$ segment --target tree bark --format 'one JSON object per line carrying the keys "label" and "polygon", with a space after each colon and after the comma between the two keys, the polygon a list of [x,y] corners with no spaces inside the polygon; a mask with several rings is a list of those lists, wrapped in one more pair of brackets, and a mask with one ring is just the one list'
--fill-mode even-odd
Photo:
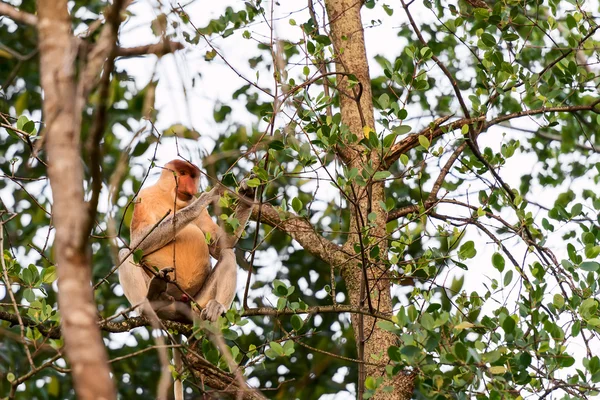
{"label": "tree bark", "polygon": [[[326,0],[326,7],[331,29],[331,35],[336,57],[336,71],[353,74],[362,85],[349,88],[347,77],[339,79],[340,101],[342,120],[359,139],[365,137],[363,128],[367,127],[374,130],[374,117],[369,70],[366,53],[360,12],[362,0]],[[380,201],[385,202],[384,182],[371,182],[366,188],[353,184],[349,196],[355,204],[349,204],[351,211],[350,231],[354,232],[343,247],[351,255],[358,244],[366,254],[361,263],[348,263],[342,269],[342,276],[345,281],[352,306],[365,308],[368,304],[367,291],[373,309],[384,314],[390,314],[393,310],[387,271],[372,266],[359,234],[368,225],[368,213],[376,213],[375,227],[369,229],[369,238],[379,246],[382,257],[386,257],[387,251],[386,227],[387,212],[379,206]],[[364,360],[377,365],[360,365],[358,397],[362,398],[365,377],[371,376],[375,378],[385,377],[372,399],[411,399],[414,376],[401,374],[394,377],[388,377],[384,368],[378,365],[387,365],[390,361],[387,352],[388,347],[398,343],[395,335],[379,328],[375,318],[353,314],[352,323],[359,355]],[[349,168],[357,167],[360,175],[365,164],[370,161],[376,172],[382,162],[376,150],[365,156],[358,144],[349,143],[345,149],[340,151],[340,156]],[[394,387],[391,393],[381,390],[386,386]]]}
{"label": "tree bark", "polygon": [[80,134],[77,122],[75,62],[77,54],[77,43],[71,33],[71,23],[66,0],[40,1],[38,3],[38,22],[41,74],[41,83],[44,93],[45,145],[48,158],[48,171],[53,197],[52,217],[56,231],[54,249],[58,272],[58,301],[65,344],[65,352],[71,366],[74,385],[77,397],[81,399],[115,399],[115,389],[110,375],[105,347],[97,322],[97,312],[91,285],[91,254],[88,241],[89,234],[86,230],[87,212],[84,200],[83,173],[80,149]]}

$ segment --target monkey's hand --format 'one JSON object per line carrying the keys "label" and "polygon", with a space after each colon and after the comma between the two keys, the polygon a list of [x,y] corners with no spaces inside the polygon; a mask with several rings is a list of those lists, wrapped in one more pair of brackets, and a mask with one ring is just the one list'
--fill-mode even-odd
{"label": "monkey's hand", "polygon": [[174,301],[174,298],[166,293],[167,289],[167,285],[171,280],[168,274],[174,271],[174,268],[171,267],[162,269],[154,276],[150,282],[148,289],[147,298],[150,302],[157,301],[167,301],[171,302]]}
{"label": "monkey's hand", "polygon": [[202,319],[207,320],[211,322],[215,322],[220,315],[224,314],[227,310],[223,305],[216,300],[212,299],[206,305],[202,311],[201,310],[200,316]]}

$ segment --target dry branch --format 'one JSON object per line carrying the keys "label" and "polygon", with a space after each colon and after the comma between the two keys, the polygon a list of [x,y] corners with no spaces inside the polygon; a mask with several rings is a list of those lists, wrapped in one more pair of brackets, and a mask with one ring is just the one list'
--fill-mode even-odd
{"label": "dry branch", "polygon": [[0,2],[0,16],[5,16],[11,18],[13,21],[30,25],[36,25],[38,21],[37,17],[35,15],[22,11],[15,7],[3,2]]}

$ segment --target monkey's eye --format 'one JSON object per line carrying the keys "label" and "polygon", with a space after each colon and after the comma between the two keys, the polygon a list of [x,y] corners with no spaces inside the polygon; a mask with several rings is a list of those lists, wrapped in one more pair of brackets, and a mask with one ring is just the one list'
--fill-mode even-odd
{"label": "monkey's eye", "polygon": [[179,171],[179,175],[181,176],[185,176],[186,174],[186,172],[184,171]]}

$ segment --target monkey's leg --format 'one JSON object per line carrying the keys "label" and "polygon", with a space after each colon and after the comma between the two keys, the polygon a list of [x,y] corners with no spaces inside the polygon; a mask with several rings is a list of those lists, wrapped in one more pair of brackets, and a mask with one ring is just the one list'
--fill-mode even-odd
{"label": "monkey's leg", "polygon": [[209,275],[200,291],[195,298],[196,302],[202,307],[201,318],[214,322],[221,315],[228,310],[235,296],[235,292],[237,280],[237,269],[235,255],[233,248],[242,234],[247,224],[251,214],[255,195],[254,189],[248,186],[245,179],[240,186],[238,204],[235,210],[235,216],[239,222],[239,226],[231,237],[222,237],[217,246],[221,250],[218,252],[211,248],[211,254],[218,254],[219,260],[214,268]]}
{"label": "monkey's leg", "polygon": [[169,279],[168,274],[174,270],[174,268],[164,268],[155,276],[150,281],[147,292],[147,298],[152,308],[159,318],[186,323],[191,323],[193,320],[191,309],[189,304],[179,301],[174,300],[173,297],[167,294],[167,290]]}
{"label": "monkey's leg", "polygon": [[196,302],[202,307],[201,318],[215,322],[218,317],[228,310],[235,296],[235,292],[237,280],[237,270],[235,256],[233,249],[222,249],[219,260],[204,284],[198,295],[195,298]]}
{"label": "monkey's leg", "polygon": [[[132,254],[120,265],[118,272],[119,280],[125,295],[131,305],[134,306],[145,302],[146,297],[148,290],[148,284],[150,277],[145,273],[141,267],[134,263]],[[121,250],[119,255],[121,260],[129,251],[124,249]]]}

